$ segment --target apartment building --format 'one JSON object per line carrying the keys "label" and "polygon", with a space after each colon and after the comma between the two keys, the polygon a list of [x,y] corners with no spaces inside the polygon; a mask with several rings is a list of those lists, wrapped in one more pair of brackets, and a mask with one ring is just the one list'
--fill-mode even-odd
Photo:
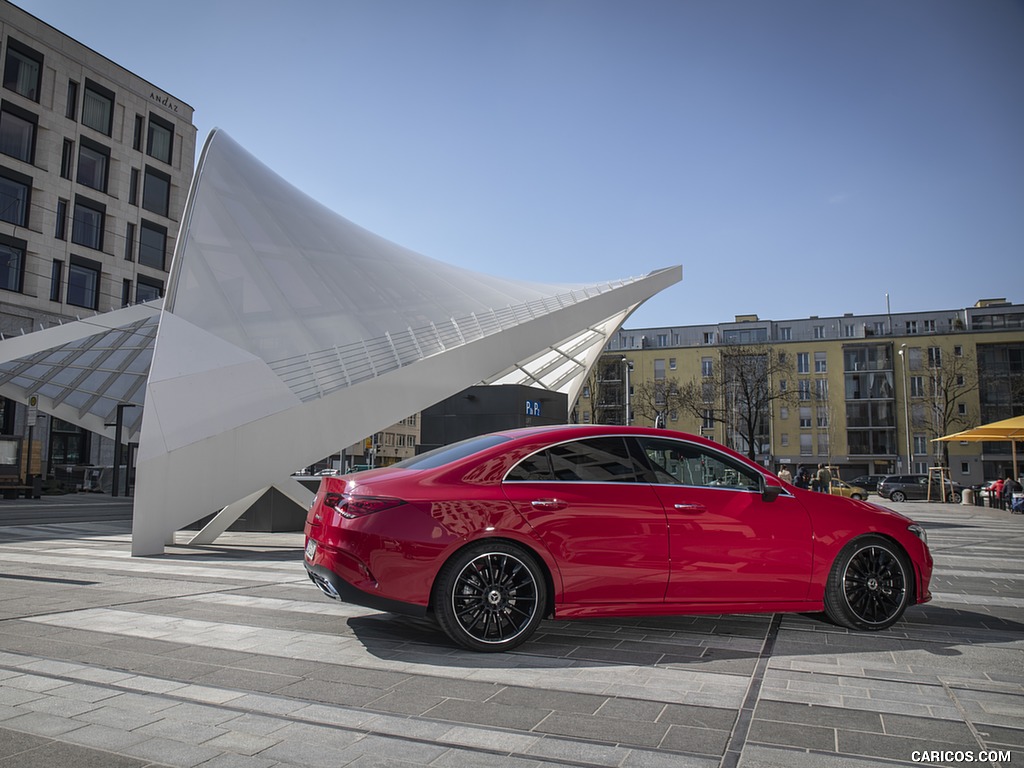
{"label": "apartment building", "polygon": [[[703,434],[750,455],[766,466],[828,463],[838,467],[843,477],[904,471],[923,472],[939,463],[948,464],[953,479],[971,485],[1011,470],[1008,443],[936,444],[933,438],[975,425],[1024,413],[1024,306],[989,298],[968,308],[909,313],[764,320],[755,315],[737,315],[732,323],[621,330],[612,340],[575,407],[579,422],[624,423],[628,406],[630,423],[651,425],[660,420],[670,429]],[[742,393],[737,381],[745,376],[756,383],[757,396]]]}
{"label": "apartment building", "polygon": [[[4,0],[0,0],[0,52],[3,78],[0,93],[0,335],[16,334],[162,297],[193,169],[196,140],[192,106]],[[108,444],[57,418],[41,418],[36,427],[32,474],[45,473],[51,466],[110,463]],[[6,399],[0,402],[0,435],[9,436],[0,449],[10,452],[27,433],[24,408]]]}

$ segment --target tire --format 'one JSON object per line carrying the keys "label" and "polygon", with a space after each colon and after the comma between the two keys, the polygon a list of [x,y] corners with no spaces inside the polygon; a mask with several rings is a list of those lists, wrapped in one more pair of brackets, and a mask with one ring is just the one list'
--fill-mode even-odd
{"label": "tire", "polygon": [[851,494],[851,498],[855,500],[863,500],[863,499],[862,495],[858,493]]}
{"label": "tire", "polygon": [[906,495],[901,491],[893,491],[890,495],[890,500],[897,503],[903,503],[906,499]]}
{"label": "tire", "polygon": [[951,503],[958,504],[962,502],[962,497],[961,492],[953,491],[949,498],[950,498]]}
{"label": "tire", "polygon": [[532,554],[512,542],[485,542],[471,545],[457,553],[442,568],[435,583],[433,597],[434,613],[440,626],[455,643],[470,650],[485,652],[503,652],[517,647],[530,637],[544,617],[547,600],[547,588],[544,573]]}
{"label": "tire", "polygon": [[898,621],[913,598],[913,569],[905,552],[895,543],[879,536],[871,535],[856,539],[845,546],[833,564],[826,586],[825,597],[825,610],[830,619],[837,624],[855,630],[883,630]]}

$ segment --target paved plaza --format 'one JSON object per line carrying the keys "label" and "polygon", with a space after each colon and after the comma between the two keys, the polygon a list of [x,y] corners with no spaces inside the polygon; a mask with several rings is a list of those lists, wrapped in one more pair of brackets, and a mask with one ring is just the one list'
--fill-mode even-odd
{"label": "paved plaza", "polygon": [[81,523],[66,509],[47,525],[23,515],[33,502],[8,502],[0,508],[0,766],[140,767],[144,766],[384,768],[590,767],[671,768],[933,765],[1024,764],[1024,517],[977,507],[920,503],[890,504],[926,524],[936,562],[932,604],[910,609],[902,622],[881,633],[851,633],[809,615],[720,616],[544,623],[533,640],[509,655],[479,655],[454,648],[432,624],[328,601],[307,581],[301,561],[302,534],[228,533],[210,547],[170,546],[163,557],[131,558],[125,501],[111,515]]}

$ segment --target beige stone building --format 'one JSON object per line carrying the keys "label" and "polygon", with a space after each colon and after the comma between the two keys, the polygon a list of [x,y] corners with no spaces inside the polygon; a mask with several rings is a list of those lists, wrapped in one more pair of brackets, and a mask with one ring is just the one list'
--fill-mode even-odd
{"label": "beige stone building", "polygon": [[[839,467],[842,476],[924,471],[947,460],[952,479],[971,485],[1011,470],[1008,443],[935,444],[933,438],[976,425],[1024,413],[1024,306],[990,298],[965,309],[879,315],[819,317],[774,321],[747,314],[721,324],[620,330],[575,406],[577,420],[623,423],[628,391],[632,424],[653,425],[659,414],[667,428],[702,434],[747,453],[750,442],[741,427],[745,411],[760,410],[752,453],[767,466],[827,463]],[[756,401],[739,396],[722,369],[737,350],[748,352],[747,357],[770,356],[776,363],[760,383],[772,396]],[[700,407],[687,407],[682,394],[700,390]]]}
{"label": "beige stone building", "polygon": [[[0,334],[11,335],[161,297],[166,287],[168,271],[194,166],[196,138],[192,106],[6,1],[0,0],[0,44],[2,48],[2,87],[0,91]],[[55,465],[103,463],[103,442],[58,419],[42,419],[36,424],[33,473],[44,473]],[[6,435],[7,454],[26,434],[24,407],[0,400],[0,434]]]}

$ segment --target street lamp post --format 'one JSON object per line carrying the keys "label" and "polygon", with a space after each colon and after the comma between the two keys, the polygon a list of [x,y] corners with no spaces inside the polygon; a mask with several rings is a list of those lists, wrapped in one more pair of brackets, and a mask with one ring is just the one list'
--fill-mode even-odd
{"label": "street lamp post", "polygon": [[898,352],[901,361],[905,418],[906,441],[907,457],[907,473],[913,472],[912,462],[911,441],[911,432],[909,402],[907,388],[907,362],[905,356],[906,343],[902,343]]}
{"label": "street lamp post", "polygon": [[631,404],[630,393],[630,374],[633,368],[633,363],[627,357],[621,358],[625,368],[625,412],[623,421],[624,425],[629,426],[631,419],[631,412],[630,408]]}

